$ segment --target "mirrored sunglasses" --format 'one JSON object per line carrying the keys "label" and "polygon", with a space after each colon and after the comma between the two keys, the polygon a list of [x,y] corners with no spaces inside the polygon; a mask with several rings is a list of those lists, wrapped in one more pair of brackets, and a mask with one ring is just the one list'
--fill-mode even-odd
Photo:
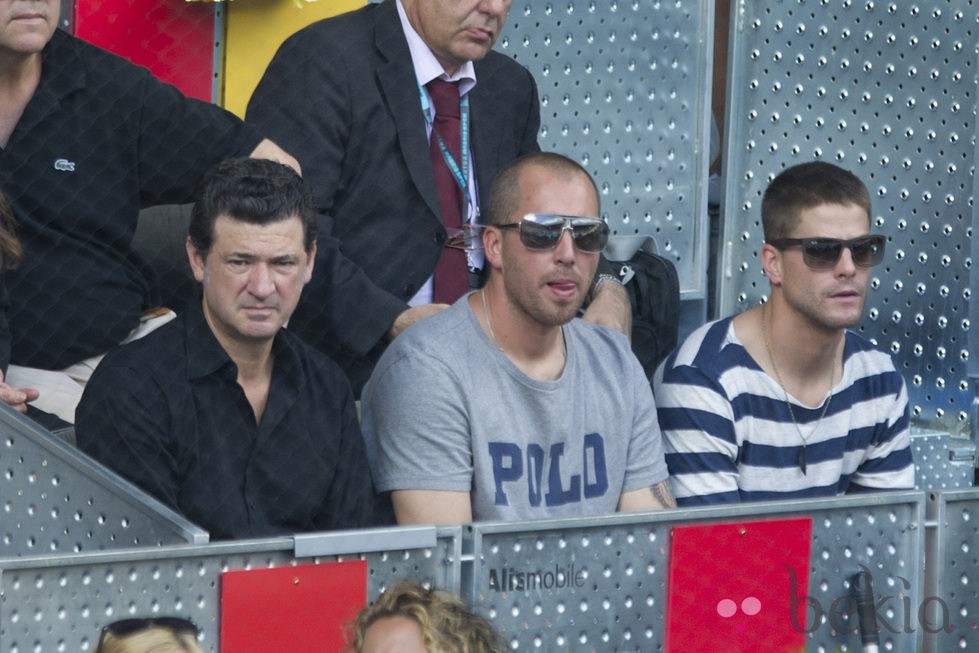
{"label": "mirrored sunglasses", "polygon": [[198,626],[188,619],[177,617],[156,617],[154,618],[134,618],[120,620],[109,624],[102,628],[97,648],[95,653],[102,653],[104,641],[107,633],[111,633],[114,637],[123,638],[153,627],[167,628],[176,634],[190,634],[197,638],[201,632]]}
{"label": "mirrored sunglasses", "polygon": [[788,238],[774,239],[767,242],[779,250],[797,246],[801,247],[805,264],[812,269],[829,269],[835,266],[841,257],[844,248],[849,248],[852,259],[856,266],[867,268],[877,265],[883,260],[886,238],[881,235],[868,235],[846,240],[831,238]]}
{"label": "mirrored sunglasses", "polygon": [[596,218],[531,213],[524,216],[519,222],[497,225],[501,229],[519,229],[521,243],[527,248],[534,250],[549,250],[556,247],[566,229],[570,231],[575,245],[580,251],[592,253],[601,251],[608,242],[609,227],[603,220]]}

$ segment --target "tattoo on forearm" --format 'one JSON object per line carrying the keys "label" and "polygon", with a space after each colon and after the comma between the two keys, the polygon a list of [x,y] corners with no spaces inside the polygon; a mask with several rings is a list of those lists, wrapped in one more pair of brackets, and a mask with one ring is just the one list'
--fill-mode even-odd
{"label": "tattoo on forearm", "polygon": [[671,491],[668,480],[665,480],[651,487],[651,490],[656,500],[662,505],[669,508],[676,507],[676,503]]}

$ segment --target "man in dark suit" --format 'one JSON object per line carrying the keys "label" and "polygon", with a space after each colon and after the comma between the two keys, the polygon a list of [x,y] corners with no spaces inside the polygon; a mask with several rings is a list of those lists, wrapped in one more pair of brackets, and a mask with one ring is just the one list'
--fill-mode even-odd
{"label": "man in dark suit", "polygon": [[[441,298],[432,279],[441,258],[449,254],[457,229],[447,228],[438,181],[438,163],[429,146],[439,116],[429,83],[435,79],[457,83],[462,126],[462,156],[453,175],[459,182],[462,224],[478,222],[480,192],[487,192],[498,170],[519,155],[538,150],[539,104],[532,74],[510,58],[490,50],[503,26],[511,0],[388,0],[314,24],[293,35],[281,46],[249,102],[246,119],[298,157],[322,218],[316,274],[290,324],[305,340],[330,354],[345,368],[358,392],[385,343],[412,323],[442,310],[456,297]],[[587,316],[628,332],[630,315],[624,290],[604,283]],[[481,251],[466,251],[469,276],[464,287],[478,284]]]}

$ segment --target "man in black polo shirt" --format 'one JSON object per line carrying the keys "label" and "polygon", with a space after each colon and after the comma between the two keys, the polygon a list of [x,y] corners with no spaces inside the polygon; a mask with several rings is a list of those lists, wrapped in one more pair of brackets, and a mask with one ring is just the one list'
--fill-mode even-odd
{"label": "man in black polo shirt", "polygon": [[[86,375],[97,362],[94,358],[127,338],[140,323],[141,315],[158,303],[143,262],[131,247],[140,208],[155,204],[188,202],[205,171],[216,162],[232,156],[262,156],[296,164],[294,160],[233,115],[213,105],[187,98],[174,88],[158,81],[146,70],[56,29],[59,17],[60,0],[37,0],[30,2],[0,2],[0,188],[9,198],[20,227],[25,254],[21,268],[7,273],[13,365],[6,379],[11,386],[28,386],[53,380],[53,385],[38,385],[42,394],[35,404],[70,421]],[[15,404],[9,386],[0,386],[0,399]],[[52,403],[60,386],[69,393],[63,400]],[[70,376],[36,373],[70,369]]]}
{"label": "man in black polo shirt", "polygon": [[308,190],[295,172],[280,163],[241,158],[221,164],[209,176],[192,214],[187,249],[192,268],[204,291],[200,310],[191,309],[156,331],[107,355],[94,373],[78,406],[76,428],[79,447],[206,529],[217,539],[365,526],[374,522],[373,492],[351,390],[340,367],[284,328],[314,270],[316,224]]}

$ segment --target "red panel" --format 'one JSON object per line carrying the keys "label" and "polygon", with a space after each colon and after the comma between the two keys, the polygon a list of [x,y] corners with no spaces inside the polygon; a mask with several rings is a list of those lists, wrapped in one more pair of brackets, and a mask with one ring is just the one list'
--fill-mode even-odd
{"label": "red panel", "polygon": [[805,648],[805,634],[820,626],[817,614],[807,623],[811,599],[807,596],[811,541],[811,517],[779,520],[678,527],[673,528],[667,604],[667,650],[688,653],[801,653]]}
{"label": "red panel", "polygon": [[212,92],[215,18],[213,4],[180,0],[78,0],[76,4],[75,35],[150,69],[158,78],[179,87],[186,95],[208,101],[212,101]]}
{"label": "red panel", "polygon": [[281,651],[291,653],[318,653],[344,650],[344,626],[353,621],[360,609],[367,604],[367,563],[363,559],[317,565],[311,564],[224,572],[221,579],[221,638],[220,649],[222,653],[264,653]]}

